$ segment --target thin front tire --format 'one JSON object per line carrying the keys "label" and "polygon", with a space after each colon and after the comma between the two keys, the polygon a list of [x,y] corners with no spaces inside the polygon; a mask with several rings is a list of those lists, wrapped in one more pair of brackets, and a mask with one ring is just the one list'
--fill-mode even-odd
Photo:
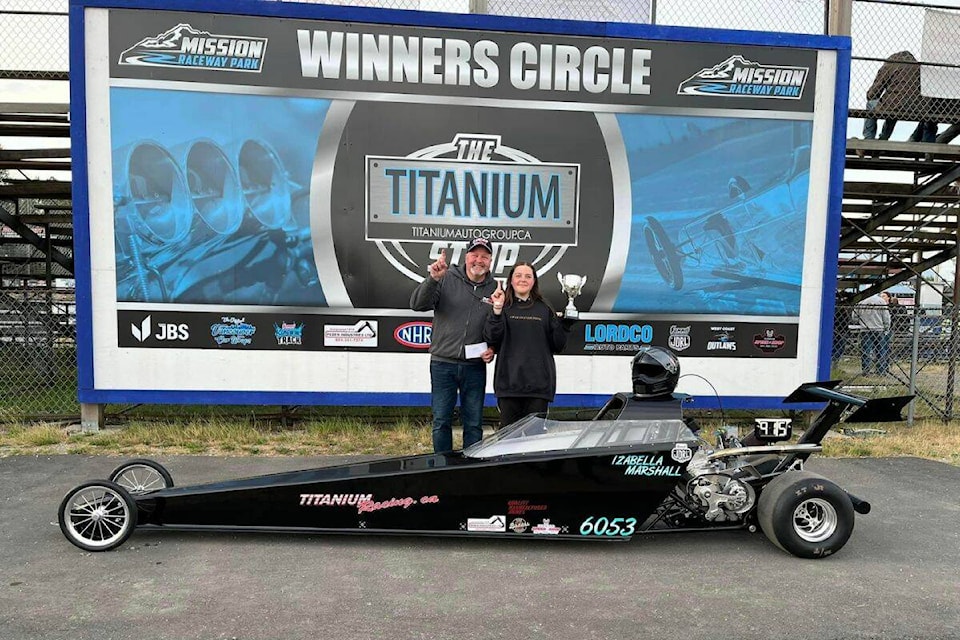
{"label": "thin front tire", "polygon": [[110,474],[109,479],[124,488],[132,495],[138,495],[161,489],[172,488],[174,484],[172,477],[165,467],[156,462],[146,459],[133,459],[118,467]]}
{"label": "thin front tire", "polygon": [[136,524],[137,510],[135,502],[128,492],[118,484],[108,481],[95,481],[83,484],[70,491],[61,502],[58,514],[60,528],[67,540],[81,549],[93,552],[106,551],[116,548],[128,539]]}

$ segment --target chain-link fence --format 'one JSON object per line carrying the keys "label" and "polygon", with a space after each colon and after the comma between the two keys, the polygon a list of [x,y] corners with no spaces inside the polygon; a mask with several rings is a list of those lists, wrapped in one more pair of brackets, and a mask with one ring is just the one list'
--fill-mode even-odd
{"label": "chain-link fence", "polygon": [[858,305],[839,305],[836,309],[832,358],[832,378],[844,380],[846,389],[872,396],[883,396],[917,394],[913,409],[916,418],[955,419],[960,411],[960,383],[957,379],[957,354],[959,334],[951,329],[956,326],[957,312],[951,306],[914,305],[912,300],[898,301],[889,304],[876,304],[876,300],[870,299]]}
{"label": "chain-link fence", "polygon": [[65,80],[69,61],[68,38],[69,30],[67,12],[68,0],[0,0],[0,49],[0,79]]}
{"label": "chain-link fence", "polygon": [[22,289],[8,288],[0,291],[0,395],[0,420],[14,420],[28,417],[78,413],[74,294],[72,288],[35,288],[28,279]]}
{"label": "chain-link fence", "polygon": [[[957,36],[960,31],[960,8],[953,6],[882,0],[855,0],[852,7],[851,32],[853,44],[849,103],[855,114],[865,116],[864,138],[891,139],[897,120],[908,121],[917,124],[912,133],[903,136],[912,141],[949,142],[960,133],[960,127],[937,126],[960,123],[960,51]],[[877,127],[877,118],[884,123]]]}

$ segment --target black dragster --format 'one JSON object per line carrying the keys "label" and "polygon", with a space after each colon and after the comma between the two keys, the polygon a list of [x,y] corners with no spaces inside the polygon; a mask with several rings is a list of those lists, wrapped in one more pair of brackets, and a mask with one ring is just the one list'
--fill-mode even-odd
{"label": "black dragster", "polygon": [[788,419],[757,420],[756,430],[743,441],[719,431],[715,445],[696,435],[677,414],[656,415],[649,404],[629,394],[616,394],[590,420],[558,420],[531,415],[460,452],[399,457],[176,488],[167,470],[152,460],[133,460],[114,470],[109,479],[84,483],[67,493],[59,508],[60,529],[72,544],[89,551],[106,551],[122,545],[136,529],[430,535],[540,539],[628,540],[635,535],[659,532],[759,527],[774,544],[800,558],[821,558],[841,550],[854,529],[854,512],[869,513],[869,504],[803,467],[830,428],[841,421],[866,422],[897,420],[910,397],[864,399],[838,391],[839,381],[804,384],[784,401],[828,403],[800,437],[793,442]]}

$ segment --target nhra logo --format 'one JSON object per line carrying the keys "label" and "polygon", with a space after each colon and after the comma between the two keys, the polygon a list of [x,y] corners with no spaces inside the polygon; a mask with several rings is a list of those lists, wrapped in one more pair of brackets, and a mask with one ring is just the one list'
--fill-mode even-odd
{"label": "nhra logo", "polygon": [[120,54],[119,65],[189,68],[260,73],[268,39],[244,36],[220,35],[198,30],[187,24],[182,23],[156,36],[145,38]]}
{"label": "nhra logo", "polygon": [[772,353],[777,351],[784,347],[786,341],[784,336],[776,334],[775,329],[764,329],[763,333],[754,335],[753,340],[753,346],[765,353]]}
{"label": "nhra logo", "polygon": [[759,64],[748,60],[739,55],[734,55],[714,67],[702,69],[679,85],[677,95],[686,95],[772,98],[797,100],[801,98],[809,71],[807,67],[771,66]]}
{"label": "nhra logo", "polygon": [[414,321],[402,324],[396,328],[393,335],[396,342],[404,346],[415,349],[427,349],[431,346],[432,328],[432,323],[425,321]]}
{"label": "nhra logo", "polygon": [[[457,133],[452,141],[429,146],[402,157],[366,155],[366,203],[365,240],[375,242],[380,253],[398,272],[419,283],[428,264],[439,257],[441,248],[453,247],[453,255],[447,254],[448,264],[462,264],[461,254],[473,237],[484,237],[495,243],[491,269],[495,275],[505,274],[519,259],[529,259],[540,274],[548,271],[558,263],[568,247],[578,245],[580,164],[542,162],[530,154],[502,144],[500,134]],[[419,253],[402,243],[432,244],[420,261],[410,257]],[[532,249],[529,258],[519,255],[528,245]]]}
{"label": "nhra logo", "polygon": [[669,332],[668,345],[672,350],[680,352],[685,350],[691,346],[691,326],[682,327],[675,325],[671,325]]}

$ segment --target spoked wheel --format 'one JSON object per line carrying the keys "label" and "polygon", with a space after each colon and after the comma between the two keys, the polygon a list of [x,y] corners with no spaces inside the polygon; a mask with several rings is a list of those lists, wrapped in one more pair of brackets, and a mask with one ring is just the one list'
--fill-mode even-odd
{"label": "spoked wheel", "polygon": [[762,491],[758,505],[758,520],[762,530],[772,542],[785,551],[802,558],[819,558],[833,554],[844,546],[852,533],[854,524],[854,509],[848,494],[835,484],[819,475],[804,471],[787,472],[771,481]]}
{"label": "spoked wheel", "polygon": [[652,258],[658,272],[666,283],[675,290],[681,290],[684,283],[681,262],[682,257],[662,226],[655,218],[648,216],[643,231],[648,250]]}
{"label": "spoked wheel", "polygon": [[115,483],[108,481],[95,481],[80,485],[66,495],[60,505],[58,517],[61,530],[67,539],[76,546],[87,551],[106,551],[117,547],[127,540],[136,525],[137,510],[135,502],[127,491]]}
{"label": "spoked wheel", "polygon": [[174,483],[171,474],[159,463],[146,459],[131,460],[116,468],[109,476],[110,481],[115,482],[133,495],[143,494],[152,491],[173,487]]}

